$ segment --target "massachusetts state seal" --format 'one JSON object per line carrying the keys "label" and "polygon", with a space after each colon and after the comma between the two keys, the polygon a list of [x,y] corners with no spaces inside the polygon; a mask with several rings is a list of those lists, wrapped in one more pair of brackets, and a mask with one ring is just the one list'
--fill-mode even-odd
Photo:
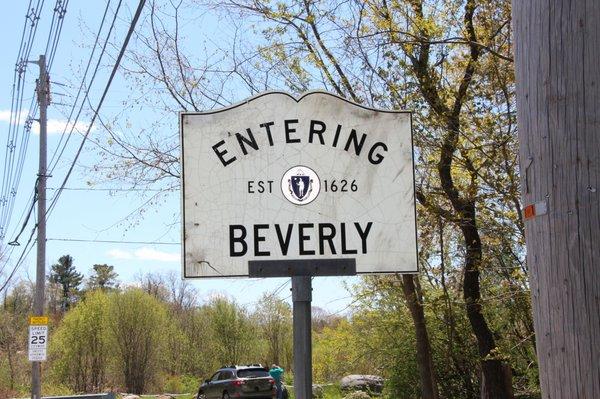
{"label": "massachusetts state seal", "polygon": [[285,172],[281,180],[281,186],[282,192],[285,198],[292,203],[298,205],[304,205],[310,203],[318,196],[320,189],[320,181],[318,176],[315,171],[308,167],[300,165],[291,168]]}

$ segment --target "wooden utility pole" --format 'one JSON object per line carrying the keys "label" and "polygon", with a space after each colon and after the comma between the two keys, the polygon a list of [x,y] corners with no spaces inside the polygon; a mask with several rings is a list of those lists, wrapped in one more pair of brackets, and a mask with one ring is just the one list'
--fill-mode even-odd
{"label": "wooden utility pole", "polygon": [[[34,316],[40,316],[44,315],[45,291],[46,234],[46,190],[47,168],[47,118],[46,113],[49,100],[49,81],[46,69],[46,62],[45,55],[40,55],[38,63],[40,71],[40,74],[37,85],[37,91],[40,114],[39,118],[40,132],[39,167],[37,183],[36,187],[38,208],[37,237],[37,259],[35,292],[33,308],[33,312]],[[41,361],[34,361],[32,364],[32,384],[31,389],[32,399],[41,399]]]}
{"label": "wooden utility pole", "polygon": [[600,398],[600,100],[600,0],[514,0],[513,7],[521,174],[525,221],[528,265],[531,272],[531,288],[542,394],[544,398],[572,398],[585,399]]}

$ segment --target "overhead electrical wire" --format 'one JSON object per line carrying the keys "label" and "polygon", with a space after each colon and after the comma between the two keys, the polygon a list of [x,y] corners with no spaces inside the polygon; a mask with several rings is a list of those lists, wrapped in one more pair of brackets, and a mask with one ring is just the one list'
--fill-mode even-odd
{"label": "overhead electrical wire", "polygon": [[[15,69],[15,82],[13,86],[13,96],[11,108],[7,149],[8,152],[5,161],[2,191],[0,195],[3,207],[0,217],[0,241],[4,239],[14,210],[14,205],[24,166],[34,117],[37,113],[37,105],[35,93],[32,97],[29,107],[24,110],[23,103],[25,77],[38,26],[44,2],[38,0],[35,8],[31,6],[30,0],[22,35],[22,39]],[[68,0],[56,0],[44,54],[50,61],[47,68],[49,72],[57,49],[68,4]],[[23,124],[23,114],[26,110],[28,114]],[[29,26],[28,41],[24,41]],[[15,151],[18,147],[18,154],[15,161]],[[16,142],[20,136],[20,143]]]}
{"label": "overhead electrical wire", "polygon": [[136,26],[144,6],[146,0],[140,0],[124,41],[122,45],[110,75],[97,106],[94,110],[94,113],[78,149],[61,185],[50,205],[46,215],[46,219],[54,208],[70,177],[96,119],[119,67],[130,39]]}
{"label": "overhead electrical wire", "polygon": [[138,241],[116,240],[110,240],[88,239],[64,238],[48,238],[47,241],[52,241],[75,242],[98,243],[123,244],[148,245],[165,245],[180,246],[182,242],[175,242],[153,241]]}
{"label": "overhead electrical wire", "polygon": [[[62,192],[65,188],[67,182],[81,153],[83,147],[92,128],[99,111],[100,110],[117,71],[130,39],[136,26],[142,11],[145,4],[145,0],[140,0],[135,14],[130,24],[127,34],[115,63],[108,81],[105,86],[100,100],[94,112],[94,114],[70,167],[60,187],[52,200],[45,217],[47,219],[54,208]],[[34,234],[37,228],[37,223],[32,230],[28,240],[20,256],[8,277],[0,288],[0,291],[5,288],[33,246],[32,242]],[[106,41],[110,39],[110,31]],[[89,87],[86,93],[86,98],[89,91]],[[57,46],[53,46],[54,52]],[[7,265],[8,259],[3,265]],[[115,12],[115,19],[118,13]],[[61,1],[57,0],[57,4]],[[71,126],[75,126],[74,122]],[[30,212],[26,218],[30,216]],[[0,270],[1,272],[3,267]]]}
{"label": "overhead electrical wire", "polygon": [[[20,126],[22,122],[24,93],[27,64],[36,34],[43,4],[43,0],[38,0],[34,8],[30,0],[25,17],[25,22],[23,28],[13,76],[13,82],[11,96],[11,104],[3,173],[2,184],[0,191],[0,204],[1,208],[0,217],[0,241],[4,240],[12,211],[22,168],[21,158],[25,155],[23,147],[27,139],[28,133],[25,129],[21,138],[21,146],[18,142]],[[17,149],[19,149],[17,159],[15,159]],[[25,124],[30,125],[29,118]]]}
{"label": "overhead electrical wire", "polygon": [[[112,31],[116,22],[117,16],[121,6],[122,1],[119,2],[115,11],[113,19],[108,31],[106,38],[89,83],[86,85],[87,76],[101,35],[110,6],[111,1],[109,0],[106,5],[100,26],[96,35],[95,41],[89,58],[75,99],[59,141],[49,163],[49,174],[51,175],[57,165],[65,150],[85,105],[85,101],[88,97],[103,57]],[[84,97],[81,102],[75,119],[71,121],[76,108],[80,96],[85,87],[86,88]],[[67,130],[69,130],[69,126],[71,127],[67,136]]]}
{"label": "overhead electrical wire", "polygon": [[[8,181],[11,182],[11,195],[16,196],[17,190],[21,177],[27,152],[33,119],[33,116],[37,114],[37,103],[35,102],[36,96],[32,96],[27,118],[21,135],[21,141],[16,171]],[[57,49],[62,30],[65,15],[67,11],[68,0],[56,0],[47,40],[45,52],[47,58],[53,60]],[[36,9],[29,10],[26,19],[26,23],[22,35],[24,38],[28,19],[37,26],[37,22],[41,16],[41,10],[43,6],[43,2],[38,2]],[[14,210],[14,200],[3,209],[6,218],[3,218],[1,224],[4,228],[4,236]],[[23,65],[23,73],[29,57],[33,43],[22,46],[29,49],[27,54],[19,54],[20,64]],[[16,113],[15,125],[11,123],[11,127],[15,127],[17,133],[21,122],[21,116],[24,110],[20,108]],[[26,222],[29,220],[31,214],[31,210],[36,200],[33,194],[27,202],[32,204],[24,209],[30,209],[25,218]],[[18,242],[18,238],[26,226],[25,224],[15,238],[9,244],[13,245]],[[5,168],[5,173],[11,174],[10,168]],[[48,73],[51,69],[51,61],[47,66]],[[36,35],[30,34],[32,41]],[[11,119],[15,112],[11,111]],[[22,216],[17,226],[21,224]],[[16,102],[22,103],[22,99]],[[20,82],[24,82],[23,78]]]}
{"label": "overhead electrical wire", "polygon": [[[51,49],[51,53],[49,57],[48,70],[50,71],[52,61],[53,61],[61,31],[62,31],[62,21],[66,12],[66,8],[68,1],[63,4],[61,0],[57,0],[54,10],[54,17],[58,11],[60,24],[55,30],[54,25],[55,17],[53,19],[46,47],[46,52],[50,48],[49,44],[52,38],[53,45]],[[24,218],[25,220],[19,232],[10,244],[12,245],[19,245],[19,239],[26,227],[37,200],[36,188],[31,200],[31,205],[28,212]],[[8,278],[12,278],[12,277],[21,264],[24,259],[24,254],[29,252],[33,246],[32,239],[36,229],[37,224],[32,230],[31,234],[21,254]],[[88,65],[91,63],[98,39],[104,26],[105,17],[110,5],[110,0],[108,0],[104,15],[96,38],[96,42],[94,45],[94,50],[90,56],[88,63]],[[13,246],[11,246],[5,262],[0,269],[0,273],[11,258]],[[115,14],[115,19],[118,12],[118,8]],[[110,35],[110,31],[107,36],[107,40]],[[37,106],[34,112],[37,112]],[[83,87],[83,81],[81,87]]]}
{"label": "overhead electrical wire", "polygon": [[[18,53],[13,82],[13,93],[11,105],[7,152],[5,159],[1,197],[2,201],[2,211],[0,215],[0,243],[4,240],[14,209],[15,200],[25,161],[34,116],[37,114],[36,87],[28,108],[23,108],[26,71],[33,47],[43,7],[44,1],[38,0],[35,7],[31,7],[32,1],[30,0],[28,7]],[[53,59],[57,48],[62,29],[62,25],[68,1],[57,0],[48,35],[47,47],[45,52],[46,56]],[[34,209],[36,194],[34,189],[27,203],[27,205],[15,229],[24,221],[15,239],[11,240],[9,249],[4,251],[4,261],[0,268],[1,274],[11,258],[15,246],[20,245],[18,239],[26,227]],[[25,257],[33,246],[32,240],[35,229],[35,225],[30,236],[20,256],[6,281],[8,283]],[[14,151],[19,148],[18,156],[15,161]],[[23,124],[23,115],[26,110],[28,115]],[[49,54],[48,45],[49,42],[53,44]],[[20,145],[16,142],[20,136]],[[10,194],[6,194],[10,187]],[[27,41],[24,40],[27,35]]]}

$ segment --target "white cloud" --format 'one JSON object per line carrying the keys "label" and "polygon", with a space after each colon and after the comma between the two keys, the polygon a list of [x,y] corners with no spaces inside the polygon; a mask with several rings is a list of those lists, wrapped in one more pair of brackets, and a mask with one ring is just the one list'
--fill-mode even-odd
{"label": "white cloud", "polygon": [[133,259],[133,255],[129,252],[117,249],[113,249],[113,250],[108,251],[108,256],[112,257],[111,258],[124,260],[127,259]]}
{"label": "white cloud", "polygon": [[[47,124],[47,134],[62,134],[63,132],[70,133],[74,123],[70,123],[67,125],[67,120],[52,119],[48,119]],[[87,123],[81,122],[76,122],[74,132],[85,133],[87,127]],[[35,134],[39,134],[39,124],[33,123],[32,130]]]}
{"label": "white cloud", "polygon": [[[75,125],[72,123],[67,124],[67,120],[50,118],[47,122],[47,134],[60,134],[64,132],[69,133],[74,125],[74,132],[84,133],[89,125],[85,122],[78,121]],[[11,110],[0,110],[0,122],[11,123]],[[19,116],[18,122],[19,126],[24,124],[28,114],[28,110],[22,110]],[[35,134],[39,134],[39,123],[35,122],[32,125],[31,131]]]}
{"label": "white cloud", "polygon": [[149,248],[145,247],[135,251],[134,255],[138,258],[144,260],[153,260],[165,262],[180,262],[180,253],[171,253],[159,251]]}
{"label": "white cloud", "polygon": [[[11,111],[9,110],[0,110],[0,121],[3,122],[10,123],[11,121]],[[28,110],[21,110],[19,117],[20,115],[18,124],[22,124],[24,123],[26,119],[28,114]]]}
{"label": "white cloud", "polygon": [[114,259],[127,260],[145,260],[165,262],[180,262],[180,253],[173,253],[158,251],[147,247],[143,247],[133,252],[125,251],[118,249],[109,250],[108,255]]}

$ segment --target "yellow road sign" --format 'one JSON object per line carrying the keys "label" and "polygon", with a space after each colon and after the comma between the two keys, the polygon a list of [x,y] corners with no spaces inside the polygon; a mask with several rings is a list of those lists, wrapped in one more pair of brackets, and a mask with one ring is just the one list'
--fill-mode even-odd
{"label": "yellow road sign", "polygon": [[30,316],[29,321],[29,325],[47,325],[48,323],[48,316]]}

